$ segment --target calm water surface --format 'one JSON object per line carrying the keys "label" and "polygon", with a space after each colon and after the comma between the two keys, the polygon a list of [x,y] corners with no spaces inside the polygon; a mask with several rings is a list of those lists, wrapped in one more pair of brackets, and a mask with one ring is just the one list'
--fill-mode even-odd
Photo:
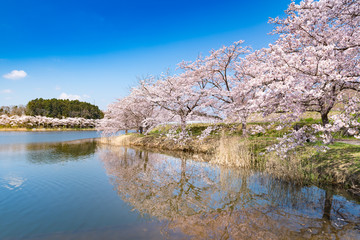
{"label": "calm water surface", "polygon": [[75,140],[80,139],[95,138],[101,135],[96,131],[57,131],[51,132],[53,131],[45,132],[47,131],[41,132],[13,132],[0,132],[0,145],[11,144],[27,143],[50,142],[55,142]]}
{"label": "calm water surface", "polygon": [[104,146],[98,146],[92,138],[96,136],[96,132],[5,133],[0,133],[0,239],[247,239],[360,239],[360,209],[359,200],[343,192],[330,189],[324,190],[314,186],[300,187],[290,183],[279,181],[261,173],[227,168],[214,167],[204,162],[192,160],[185,156],[171,156],[134,149]]}

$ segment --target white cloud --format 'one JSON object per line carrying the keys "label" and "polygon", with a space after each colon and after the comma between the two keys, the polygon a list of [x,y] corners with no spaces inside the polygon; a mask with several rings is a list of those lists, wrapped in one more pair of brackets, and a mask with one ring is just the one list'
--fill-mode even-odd
{"label": "white cloud", "polygon": [[83,99],[90,99],[91,97],[89,95],[85,94],[81,97],[83,97]]}
{"label": "white cloud", "polygon": [[9,79],[15,80],[23,78],[27,76],[27,73],[25,71],[21,70],[14,70],[9,73],[3,75],[4,78]]}
{"label": "white cloud", "polygon": [[61,87],[58,85],[56,85],[55,90],[61,90]]}
{"label": "white cloud", "polygon": [[19,188],[21,189],[21,187],[27,179],[22,177],[17,176],[13,176],[9,175],[11,176],[6,176],[2,179],[1,179],[4,184],[2,186],[10,190],[13,190]]}
{"label": "white cloud", "polygon": [[10,89],[5,89],[0,92],[2,93],[6,93],[7,94],[12,93],[12,90]]}
{"label": "white cloud", "polygon": [[82,98],[78,95],[68,94],[63,92],[63,94],[62,92],[58,98],[61,99],[77,100],[79,100]]}

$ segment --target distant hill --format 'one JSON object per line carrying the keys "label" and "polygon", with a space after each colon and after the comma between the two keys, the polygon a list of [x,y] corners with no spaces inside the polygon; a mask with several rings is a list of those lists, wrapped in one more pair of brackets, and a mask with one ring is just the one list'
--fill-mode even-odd
{"label": "distant hill", "polygon": [[103,118],[104,114],[98,107],[92,104],[75,100],[51,99],[46,99],[38,98],[28,102],[26,106],[26,115],[36,116],[38,115],[56,118],[67,117],[80,117],[88,119],[98,119]]}

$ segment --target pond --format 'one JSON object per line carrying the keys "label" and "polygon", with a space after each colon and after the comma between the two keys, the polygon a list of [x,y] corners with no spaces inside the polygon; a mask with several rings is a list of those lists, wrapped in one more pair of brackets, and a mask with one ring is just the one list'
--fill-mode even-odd
{"label": "pond", "polygon": [[0,133],[0,239],[248,239],[305,239],[309,238],[326,239],[360,239],[360,200],[341,191],[329,188],[325,190],[314,186],[301,186],[279,180],[260,172],[213,166],[203,161],[201,156],[190,156],[179,154],[165,154],[136,149],[98,145],[93,138],[97,136],[95,132],[27,133],[7,133]]}

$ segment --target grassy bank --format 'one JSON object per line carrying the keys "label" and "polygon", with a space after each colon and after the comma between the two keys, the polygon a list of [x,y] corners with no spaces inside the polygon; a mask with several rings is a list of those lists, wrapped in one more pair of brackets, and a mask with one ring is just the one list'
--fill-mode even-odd
{"label": "grassy bank", "polygon": [[[328,184],[340,186],[349,189],[353,194],[360,195],[360,145],[348,144],[358,142],[354,141],[348,143],[340,142],[330,145],[328,152],[320,152],[316,150],[317,143],[310,143],[297,149],[295,153],[290,154],[285,158],[281,158],[273,152],[268,153],[265,148],[277,142],[277,137],[279,137],[287,130],[279,131],[274,131],[270,127],[264,132],[245,137],[241,134],[243,129],[238,125],[227,125],[221,124],[205,138],[201,138],[201,133],[209,126],[205,124],[188,125],[187,130],[191,134],[184,139],[178,139],[168,136],[171,131],[171,126],[163,126],[155,129],[147,135],[131,134],[107,138],[102,138],[99,142],[117,146],[127,146],[195,153],[199,153],[210,155],[210,163],[235,167],[255,168],[269,173],[281,179],[293,180],[301,184]],[[306,124],[306,120],[302,123]]]}
{"label": "grassy bank", "polygon": [[291,154],[286,158],[280,158],[274,154],[268,154],[264,156],[265,160],[265,170],[278,177],[284,179],[294,180],[303,184],[312,184],[312,183],[329,185],[329,184],[346,188],[353,193],[360,196],[360,146],[338,142],[328,146],[330,148],[325,152],[317,152],[315,146],[310,145],[297,149],[296,154]]}
{"label": "grassy bank", "polygon": [[96,129],[94,128],[19,128],[13,127],[15,128],[10,128],[0,127],[0,132],[7,132],[11,131],[22,132],[36,132],[53,131],[96,131]]}
{"label": "grassy bank", "polygon": [[98,141],[101,143],[118,146],[129,146],[133,147],[133,146],[149,148],[172,151],[181,151],[186,152],[193,153],[214,154],[216,150],[216,146],[218,142],[218,139],[212,138],[206,140],[206,141],[202,142],[195,140],[187,142],[187,144],[183,144],[175,142],[163,136],[153,135],[128,134],[114,137],[102,138]]}

